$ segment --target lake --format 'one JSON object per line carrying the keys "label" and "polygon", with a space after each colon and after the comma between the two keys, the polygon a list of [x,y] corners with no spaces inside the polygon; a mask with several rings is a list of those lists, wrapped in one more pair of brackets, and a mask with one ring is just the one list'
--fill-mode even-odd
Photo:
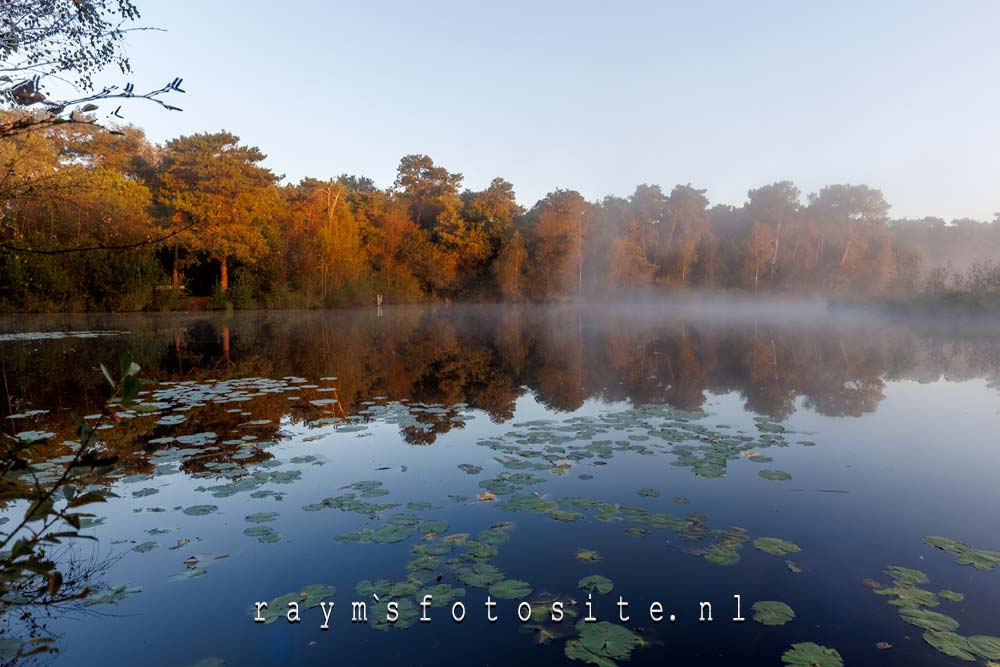
{"label": "lake", "polygon": [[[836,665],[828,653],[812,659],[808,642],[836,650],[847,665],[982,665],[1000,646],[1000,549],[1000,330],[987,325],[888,321],[874,316],[833,316],[814,304],[726,309],[659,306],[392,307],[338,311],[10,317],[0,319],[3,432],[48,439],[38,464],[45,475],[57,468],[75,434],[74,416],[94,421],[102,406],[100,363],[113,367],[127,350],[142,368],[141,404],[97,432],[120,463],[103,481],[118,497],[96,507],[87,532],[97,538],[57,550],[68,584],[95,591],[84,601],[6,619],[3,636],[53,632],[60,653],[38,661],[58,665],[551,665],[778,665]],[[367,602],[368,623],[352,622],[352,601]],[[300,622],[287,622],[287,602],[299,603]],[[517,619],[521,601],[530,602],[532,619]],[[16,520],[25,508],[7,505],[2,515]],[[385,622],[389,601],[396,602],[397,623]],[[325,631],[322,601],[335,603]],[[461,624],[451,618],[457,601],[466,609]],[[553,623],[551,608],[559,602],[564,620]],[[426,593],[430,623],[419,621]]]}

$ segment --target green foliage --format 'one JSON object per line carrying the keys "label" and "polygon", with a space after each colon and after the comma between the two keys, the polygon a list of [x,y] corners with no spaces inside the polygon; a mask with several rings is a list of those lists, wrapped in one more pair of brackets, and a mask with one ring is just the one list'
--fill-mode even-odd
{"label": "green foliage", "polygon": [[[38,446],[46,444],[45,439],[28,439],[4,434],[0,440],[0,496],[4,501],[21,503],[25,507],[22,519],[0,534],[0,602],[5,607],[21,607],[56,604],[87,597],[89,588],[65,589],[63,574],[51,553],[52,548],[67,541],[88,537],[80,532],[86,521],[95,516],[86,510],[93,504],[105,502],[116,495],[96,482],[116,464],[117,457],[108,453],[98,444],[97,431],[106,423],[118,420],[115,413],[132,405],[140,392],[139,367],[127,352],[121,359],[115,375],[102,364],[106,402],[99,420],[93,424],[80,420],[78,430],[79,443],[54,475],[36,475],[35,461]],[[147,545],[140,545],[136,551],[148,550]]]}

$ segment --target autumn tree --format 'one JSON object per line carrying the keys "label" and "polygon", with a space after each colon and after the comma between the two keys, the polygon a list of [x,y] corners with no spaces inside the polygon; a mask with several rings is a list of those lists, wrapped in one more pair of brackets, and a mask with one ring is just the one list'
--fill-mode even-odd
{"label": "autumn tree", "polygon": [[219,263],[219,287],[224,294],[229,288],[229,261],[245,262],[258,258],[267,251],[265,228],[272,221],[278,202],[276,186],[277,177],[261,164],[266,157],[258,148],[241,144],[238,137],[228,132],[184,136],[167,142],[162,158],[158,198],[170,211],[174,224],[180,225],[187,220],[196,221],[197,227],[184,234],[179,242],[196,252],[202,252]]}
{"label": "autumn tree", "polygon": [[350,301],[357,296],[368,266],[367,250],[364,244],[362,225],[349,204],[351,181],[343,179],[324,181],[308,178],[297,185],[288,187],[284,191],[288,220],[284,229],[287,245],[287,262],[295,284],[309,296],[315,288],[322,303]]}
{"label": "autumn tree", "polygon": [[701,243],[710,235],[710,219],[707,212],[708,200],[704,190],[696,189],[689,184],[675,186],[668,199],[669,226],[664,226],[667,235],[663,241],[663,255],[665,259],[660,274],[663,280],[668,283],[686,286],[691,276],[692,271],[698,261]]}
{"label": "autumn tree", "polygon": [[526,216],[525,224],[529,241],[529,251],[533,259],[530,278],[534,297],[539,298],[559,298],[580,293],[582,289],[583,267],[584,221],[589,204],[578,191],[570,190],[555,190],[538,202]]}
{"label": "autumn tree", "polygon": [[499,293],[505,300],[520,301],[524,295],[524,277],[528,256],[527,249],[520,231],[514,230],[502,243],[501,247],[492,265],[492,269]]}

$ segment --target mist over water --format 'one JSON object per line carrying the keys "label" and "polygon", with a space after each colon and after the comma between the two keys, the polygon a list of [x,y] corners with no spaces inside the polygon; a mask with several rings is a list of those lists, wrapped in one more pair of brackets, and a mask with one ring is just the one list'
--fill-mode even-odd
{"label": "mist over water", "polygon": [[[614,582],[612,593],[593,595],[600,620],[616,622],[618,594],[628,600],[641,645],[632,649],[629,664],[775,664],[793,642],[812,641],[838,649],[847,664],[939,665],[942,658],[888,601],[862,585],[865,578],[892,585],[884,572],[892,564],[926,572],[930,591],[955,590],[966,598],[934,608],[960,621],[962,634],[996,634],[997,573],[956,565],[953,555],[924,545],[927,535],[943,535],[982,549],[998,548],[992,519],[1000,498],[994,475],[1000,456],[991,436],[1000,426],[1000,340],[988,330],[829,311],[821,301],[645,298],[636,293],[630,305],[384,307],[328,312],[261,312],[18,317],[0,320],[3,429],[51,434],[44,456],[56,459],[75,428],[71,415],[90,415],[98,401],[99,366],[128,348],[141,366],[151,413],[135,412],[101,437],[121,460],[105,481],[119,497],[97,510],[96,541],[65,554],[99,591],[99,603],[52,618],[62,649],[53,664],[78,665],[142,662],[176,666],[215,656],[231,664],[404,662],[408,664],[570,664],[565,648],[578,639],[577,616],[560,626],[543,617],[526,630],[516,619],[516,601],[493,596],[501,621],[486,623],[483,601],[498,588],[478,587],[468,568],[487,564],[531,590],[523,596],[542,610],[551,599],[585,600],[580,581],[598,574]],[[429,585],[461,590],[469,619],[456,626],[447,607],[431,608],[432,622],[381,633],[350,621],[350,604],[379,579],[398,587],[400,598],[416,600]],[[319,608],[304,610],[301,624],[254,624],[248,607],[316,584],[336,588],[333,629],[324,633]],[[788,603],[796,618],[782,627],[730,622],[732,595],[741,594],[747,619],[755,601]],[[761,536],[788,540],[800,550],[779,558],[753,546]],[[652,624],[647,609],[656,600],[679,621]],[[88,642],[96,613],[113,642]],[[713,602],[717,622],[698,624],[698,603]],[[579,550],[597,551],[600,561],[580,560]],[[470,542],[445,542],[463,532]]]}

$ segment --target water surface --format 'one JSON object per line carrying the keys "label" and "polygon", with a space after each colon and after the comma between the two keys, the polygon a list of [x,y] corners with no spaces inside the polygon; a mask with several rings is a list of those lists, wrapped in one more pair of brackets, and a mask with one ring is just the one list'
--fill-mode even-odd
{"label": "water surface", "polygon": [[[924,640],[923,630],[902,619],[896,596],[875,593],[868,579],[893,587],[892,564],[923,571],[937,611],[960,623],[960,635],[1000,635],[1000,570],[957,564],[956,554],[924,544],[926,536],[944,536],[978,549],[998,550],[1000,338],[985,327],[949,327],[832,317],[814,309],[721,316],[659,308],[403,307],[354,311],[14,318],[0,320],[3,431],[47,435],[47,453],[57,462],[74,434],[73,416],[93,417],[100,409],[100,363],[111,365],[128,349],[142,367],[144,405],[100,436],[121,462],[107,483],[119,497],[97,510],[96,543],[81,543],[59,554],[71,573],[95,589],[98,603],[42,612],[34,620],[58,636],[57,665],[320,664],[575,664],[565,654],[586,611],[580,580],[598,574],[614,582],[609,594],[593,594],[595,616],[617,624],[619,594],[629,602],[630,628],[639,639],[628,664],[775,665],[793,642],[812,642],[838,650],[847,665],[958,665]],[[301,623],[254,624],[251,606],[316,585],[315,594],[336,604],[328,632],[319,608],[303,609]],[[417,603],[429,589],[446,605],[430,609],[431,623],[388,628],[377,622],[372,594]],[[517,603],[525,599],[541,611],[556,598],[579,614],[562,623],[517,621]],[[795,618],[781,627],[753,622],[752,603],[781,600],[794,610]],[[486,621],[487,582],[501,577],[516,596],[497,600],[495,625]],[[754,545],[762,536],[786,539],[800,550],[776,556]],[[351,624],[351,600],[369,601],[369,624]],[[647,609],[656,600],[676,622],[652,623]],[[466,620],[455,625],[446,593],[467,606]],[[714,623],[699,623],[701,601],[713,603]],[[26,625],[8,617],[6,632],[23,633]],[[746,623],[732,623],[738,593]],[[940,597],[941,589],[962,593],[961,602]],[[600,553],[596,561],[576,557],[581,549]]]}

